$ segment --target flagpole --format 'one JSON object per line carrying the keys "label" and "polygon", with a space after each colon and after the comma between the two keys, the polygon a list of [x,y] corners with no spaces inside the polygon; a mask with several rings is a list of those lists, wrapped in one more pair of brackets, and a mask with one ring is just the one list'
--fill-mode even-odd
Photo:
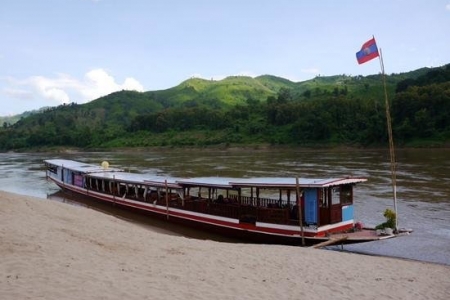
{"label": "flagpole", "polygon": [[388,133],[389,141],[390,161],[391,177],[393,193],[394,206],[394,210],[396,215],[395,227],[395,231],[398,231],[398,218],[397,207],[396,184],[396,167],[395,154],[393,138],[392,125],[390,112],[390,108],[388,98],[386,83],[386,77],[384,67],[384,65],[381,48],[380,47],[379,56],[380,64],[382,73],[382,77],[384,89],[385,101],[386,117]]}

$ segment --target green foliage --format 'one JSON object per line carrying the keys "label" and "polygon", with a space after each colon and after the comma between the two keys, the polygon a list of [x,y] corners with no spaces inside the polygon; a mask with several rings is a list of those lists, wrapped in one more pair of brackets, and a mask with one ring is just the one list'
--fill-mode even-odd
{"label": "green foliage", "polygon": [[396,228],[396,213],[390,209],[386,209],[383,214],[383,215],[386,219],[386,221],[385,222],[380,224],[375,227],[377,229],[391,228],[394,229]]}
{"label": "green foliage", "polygon": [[[296,83],[275,76],[265,75],[254,78],[238,76],[229,77],[219,81],[192,78],[171,89],[143,93],[128,91],[117,92],[83,105],[72,104],[46,109],[22,118],[13,125],[5,121],[0,128],[0,150],[13,150],[48,147],[78,147],[82,148],[117,147],[144,147],[167,146],[173,147],[248,144],[293,145],[336,145],[375,146],[387,144],[387,135],[383,86],[381,76],[354,77],[343,75],[315,78],[308,81]],[[450,68],[446,66],[438,69],[422,69],[413,72],[387,76],[388,91],[396,143],[409,146],[444,145],[450,140],[450,84],[449,80]]]}
{"label": "green foliage", "polygon": [[425,140],[439,140],[444,141],[449,138],[445,133],[450,132],[450,121],[448,117],[450,114],[450,81],[446,82],[421,86],[411,86],[404,91],[397,94],[393,102],[392,109],[392,115],[395,121],[394,125],[394,129],[399,139],[405,143],[419,138]]}
{"label": "green foliage", "polygon": [[231,76],[219,81],[194,78],[188,79],[177,86],[166,90],[145,93],[151,94],[154,99],[162,104],[165,108],[174,107],[189,107],[204,106],[218,108],[224,108],[244,103],[250,98],[260,101],[264,101],[269,95],[275,95],[281,88],[285,87],[283,79],[272,76],[273,81],[265,77],[260,77],[254,78],[243,76]]}

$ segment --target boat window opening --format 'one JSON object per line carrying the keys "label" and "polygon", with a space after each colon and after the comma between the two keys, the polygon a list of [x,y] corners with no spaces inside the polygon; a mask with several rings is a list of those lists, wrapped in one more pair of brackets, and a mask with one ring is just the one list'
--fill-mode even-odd
{"label": "boat window opening", "polygon": [[179,189],[177,189],[176,192],[179,198],[182,199],[183,199],[183,191]]}
{"label": "boat window opening", "polygon": [[115,185],[113,181],[107,181],[108,184],[107,189],[109,193],[114,195],[115,193]]}
{"label": "boat window opening", "polygon": [[217,189],[211,188],[209,188],[208,191],[208,199],[213,199],[211,198],[217,199]]}
{"label": "boat window opening", "polygon": [[344,205],[349,205],[353,203],[353,192],[352,194],[353,189],[351,185],[342,185],[341,188],[341,195],[340,193],[341,199],[341,203]]}
{"label": "boat window opening", "polygon": [[134,199],[139,199],[141,192],[140,186],[136,184],[134,186],[133,184],[130,192],[132,197],[136,198]]}
{"label": "boat window opening", "polygon": [[145,201],[146,193],[146,189],[148,188],[144,185],[140,185],[139,188],[139,199],[143,201]]}
{"label": "boat window opening", "polygon": [[96,182],[93,178],[91,184],[91,189],[94,190],[96,186],[95,182],[96,184]]}
{"label": "boat window opening", "polygon": [[322,208],[328,208],[328,196],[327,189],[323,188],[324,189],[319,189],[319,206]]}
{"label": "boat window opening", "polygon": [[258,188],[256,188],[256,206],[260,207],[259,206],[261,205],[260,198],[260,189]]}
{"label": "boat window opening", "polygon": [[123,188],[124,190],[123,184],[122,184],[119,182],[117,182],[116,186],[117,192],[117,196],[122,196],[123,194]]}
{"label": "boat window opening", "polygon": [[332,188],[331,203],[332,205],[336,205],[341,203],[340,196],[340,187],[334,187]]}
{"label": "boat window opening", "polygon": [[48,166],[47,170],[52,173],[55,174],[57,174],[57,167],[53,166]]}
{"label": "boat window opening", "polygon": [[159,194],[158,190],[150,189],[149,189],[147,193],[147,201],[151,203],[156,203],[160,197],[159,198]]}

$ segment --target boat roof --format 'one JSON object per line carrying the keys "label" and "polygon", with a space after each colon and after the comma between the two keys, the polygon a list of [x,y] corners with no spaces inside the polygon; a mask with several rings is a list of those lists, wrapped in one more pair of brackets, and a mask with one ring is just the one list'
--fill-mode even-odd
{"label": "boat roof", "polygon": [[177,181],[179,184],[187,186],[203,186],[207,187],[226,188],[233,188],[229,181],[237,180],[236,178],[214,177],[197,177],[193,178],[181,179]]}
{"label": "boat roof", "polygon": [[[261,178],[257,178],[239,179],[239,180],[230,182],[231,185],[235,187],[248,187],[255,186],[260,187],[295,188],[297,185],[297,178],[287,177],[265,177]],[[368,180],[364,178],[345,177],[341,178],[299,178],[298,181],[298,187],[328,187],[341,185],[348,184],[354,184],[364,182]]]}
{"label": "boat roof", "polygon": [[[63,159],[52,159],[43,161],[47,164],[59,166],[78,172],[85,173],[94,178],[115,180],[127,183],[133,183],[163,187],[177,188],[182,188],[182,186],[197,186],[221,188],[228,189],[246,187],[275,188],[297,188],[297,179],[292,177],[271,177],[249,178],[211,177],[200,177],[184,179],[145,174],[128,173],[118,168],[105,168],[101,166]],[[329,187],[347,184],[354,184],[368,181],[364,178],[344,177],[339,178],[299,178],[298,187]]]}
{"label": "boat roof", "polygon": [[63,159],[51,159],[49,160],[45,160],[43,161],[47,164],[63,167],[74,171],[90,174],[88,173],[105,172],[121,172],[124,170],[117,168],[110,168],[112,167],[105,168],[100,165],[95,165],[76,161]]}
{"label": "boat roof", "polygon": [[150,185],[154,187],[165,187],[167,182],[167,188],[182,188],[182,186],[178,184],[176,178],[166,177],[154,175],[133,173],[119,172],[101,172],[97,173],[93,173],[88,175],[93,178],[106,179],[113,180],[125,183],[139,184],[146,185]]}
{"label": "boat roof", "polygon": [[181,188],[181,186],[177,184],[175,178],[167,178],[162,176],[150,175],[146,174],[128,173],[122,169],[116,168],[103,168],[105,167],[70,160],[60,159],[53,159],[51,160],[44,160],[45,163],[62,167],[78,172],[87,174],[93,178],[115,180],[126,183],[142,184],[151,185],[157,187],[165,187],[167,182],[167,187],[172,188]]}
{"label": "boat roof", "polygon": [[[284,188],[296,188],[296,178],[288,177],[272,177],[250,178],[244,178],[240,179],[236,178],[214,177],[200,177],[196,178],[192,178],[179,180],[176,181],[181,185],[202,186],[224,188],[253,187]],[[299,178],[299,187],[327,187],[348,184],[354,184],[367,181],[367,179],[363,178],[344,177],[342,178],[327,178],[323,179],[305,178]]]}

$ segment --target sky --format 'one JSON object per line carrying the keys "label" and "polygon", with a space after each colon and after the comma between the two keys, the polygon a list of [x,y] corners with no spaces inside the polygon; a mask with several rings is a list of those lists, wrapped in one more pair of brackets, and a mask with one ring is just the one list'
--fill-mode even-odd
{"label": "sky", "polygon": [[119,90],[151,91],[171,88],[192,77],[218,80],[235,75],[256,76],[268,74],[299,82],[319,76],[346,75],[368,75],[381,73],[378,58],[358,66],[355,55],[363,44],[374,36],[382,53],[386,74],[412,71],[424,67],[437,67],[450,63],[450,0],[198,0],[2,0],[0,12],[0,116],[8,116],[48,106],[54,106],[73,102],[82,104]]}

